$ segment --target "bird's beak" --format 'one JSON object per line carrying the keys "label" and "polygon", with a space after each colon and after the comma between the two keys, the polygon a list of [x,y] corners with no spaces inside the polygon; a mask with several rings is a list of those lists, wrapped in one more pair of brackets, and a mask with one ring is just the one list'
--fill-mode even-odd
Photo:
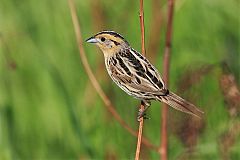
{"label": "bird's beak", "polygon": [[98,42],[96,38],[94,37],[90,37],[90,38],[86,40],[86,42],[91,43],[97,43]]}

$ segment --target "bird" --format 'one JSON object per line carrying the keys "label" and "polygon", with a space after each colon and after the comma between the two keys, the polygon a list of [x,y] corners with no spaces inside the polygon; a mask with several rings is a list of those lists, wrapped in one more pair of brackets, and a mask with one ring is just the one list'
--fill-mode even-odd
{"label": "bird", "polygon": [[102,52],[105,60],[105,66],[109,75],[114,82],[124,91],[129,95],[140,100],[142,105],[144,106],[144,110],[140,110],[137,117],[140,122],[141,117],[145,118],[146,113],[144,112],[151,106],[151,100],[159,101],[165,103],[170,106],[177,110],[193,115],[200,118],[203,116],[204,112],[199,109],[193,104],[189,102],[172,92],[168,90],[158,70],[150,62],[146,57],[141,54],[131,47],[129,43],[125,40],[123,36],[118,33],[114,31],[102,31],[87,39],[86,42],[94,44],[98,46]]}

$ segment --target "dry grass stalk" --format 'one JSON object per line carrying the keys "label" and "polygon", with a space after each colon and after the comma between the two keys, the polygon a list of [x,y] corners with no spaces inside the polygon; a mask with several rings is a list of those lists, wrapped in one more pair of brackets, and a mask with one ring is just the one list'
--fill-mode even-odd
{"label": "dry grass stalk", "polygon": [[[141,50],[143,55],[145,55],[145,40],[144,23],[144,13],[143,4],[143,0],[140,0],[140,12],[139,16],[140,20],[141,36],[141,46],[142,46]],[[142,138],[143,126],[144,122],[144,118],[142,117],[139,123],[138,138],[136,152],[135,156],[135,160],[139,160],[141,147]],[[144,107],[141,103],[139,111],[140,110],[141,111],[145,110],[144,109]]]}

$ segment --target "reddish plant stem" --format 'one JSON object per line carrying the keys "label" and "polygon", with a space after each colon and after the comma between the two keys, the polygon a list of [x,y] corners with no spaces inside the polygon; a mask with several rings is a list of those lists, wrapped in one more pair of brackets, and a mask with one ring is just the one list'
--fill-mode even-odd
{"label": "reddish plant stem", "polygon": [[[145,55],[145,38],[144,21],[144,13],[143,4],[143,0],[140,0],[140,12],[139,16],[140,20],[141,36],[141,50],[143,55]],[[139,123],[138,139],[137,144],[136,152],[135,156],[135,160],[139,160],[140,156],[141,147],[142,139],[142,135],[144,122],[144,118],[142,117]],[[139,111],[140,110],[141,111],[145,110],[144,109],[144,107],[141,103]]]}
{"label": "reddish plant stem", "polygon": [[[167,27],[166,40],[164,56],[163,63],[163,78],[165,82],[166,86],[168,86],[169,82],[169,78],[170,60],[170,54],[172,38],[172,30],[173,18],[174,4],[174,0],[168,0],[168,12]],[[161,160],[167,160],[167,149],[168,145],[167,136],[167,119],[168,109],[168,105],[164,104],[162,110],[162,116],[161,135],[161,146],[160,148]]]}
{"label": "reddish plant stem", "polygon": [[[135,160],[139,160],[140,156],[141,147],[142,137],[143,127],[144,121],[142,117],[139,123],[138,137],[137,141],[137,145],[135,157]],[[143,110],[144,108],[144,107],[142,104],[140,107],[141,112]]]}
{"label": "reddish plant stem", "polygon": [[143,55],[147,54],[145,52],[145,34],[144,19],[144,13],[143,4],[143,0],[140,0],[140,12],[139,16],[140,20],[141,36],[141,51]]}

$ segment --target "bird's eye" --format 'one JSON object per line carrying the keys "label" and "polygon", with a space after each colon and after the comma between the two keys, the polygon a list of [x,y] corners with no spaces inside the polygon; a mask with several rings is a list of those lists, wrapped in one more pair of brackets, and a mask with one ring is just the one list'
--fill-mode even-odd
{"label": "bird's eye", "polygon": [[101,41],[104,42],[106,39],[103,37],[101,37]]}

